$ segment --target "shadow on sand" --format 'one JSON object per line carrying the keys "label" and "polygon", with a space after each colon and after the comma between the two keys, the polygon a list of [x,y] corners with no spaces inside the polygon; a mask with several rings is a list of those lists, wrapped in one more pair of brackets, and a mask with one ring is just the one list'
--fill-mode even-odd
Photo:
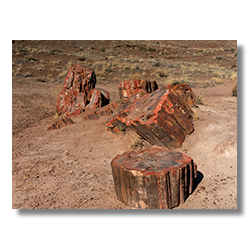
{"label": "shadow on sand", "polygon": [[194,180],[194,184],[193,191],[194,192],[198,185],[202,180],[204,177],[204,175],[199,171],[197,171],[197,176]]}

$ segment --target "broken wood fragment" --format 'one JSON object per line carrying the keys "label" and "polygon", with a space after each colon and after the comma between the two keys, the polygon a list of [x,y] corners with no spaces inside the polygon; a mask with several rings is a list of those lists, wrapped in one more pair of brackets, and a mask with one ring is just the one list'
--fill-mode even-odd
{"label": "broken wood fragment", "polygon": [[59,129],[67,125],[75,123],[70,119],[71,118],[65,117],[63,118],[59,119],[61,120],[56,121],[46,130],[50,131],[49,130]]}

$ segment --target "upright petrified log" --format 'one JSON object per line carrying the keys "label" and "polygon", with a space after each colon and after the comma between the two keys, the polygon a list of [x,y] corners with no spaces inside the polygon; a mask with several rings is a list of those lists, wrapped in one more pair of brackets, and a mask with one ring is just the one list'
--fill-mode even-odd
{"label": "upright petrified log", "polygon": [[117,199],[129,206],[140,208],[161,209],[173,208],[184,202],[192,192],[194,187],[194,180],[197,176],[197,167],[191,158],[181,153],[158,148],[156,149],[149,149],[138,152],[131,151],[115,157],[111,163]]}
{"label": "upright petrified log", "polygon": [[91,90],[95,88],[96,80],[95,71],[87,67],[79,65],[73,65],[69,70],[67,75],[64,81],[64,85],[62,90],[57,99],[56,108],[58,113],[63,112],[66,116],[73,115],[79,115],[90,101],[92,93]]}

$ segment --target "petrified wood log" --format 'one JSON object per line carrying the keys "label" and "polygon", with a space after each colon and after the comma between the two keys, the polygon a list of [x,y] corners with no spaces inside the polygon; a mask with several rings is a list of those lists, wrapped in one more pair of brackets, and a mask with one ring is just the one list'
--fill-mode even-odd
{"label": "petrified wood log", "polygon": [[117,108],[114,113],[106,122],[106,124],[108,128],[111,132],[118,133],[125,130],[126,126],[127,125],[123,122],[120,122],[125,120],[128,115],[134,103],[140,98],[146,94],[146,92],[141,90],[140,89],[137,93],[131,96],[127,99],[125,103],[124,103],[118,107]]}
{"label": "petrified wood log", "polygon": [[192,114],[191,108],[187,106],[180,96],[174,91],[172,87],[168,85],[161,88],[151,94],[148,94],[138,99],[132,107],[128,115],[125,119],[120,121],[125,124],[147,140],[152,144],[171,149],[181,147],[186,135],[191,133],[193,131]]}
{"label": "petrified wood log", "polygon": [[133,95],[138,93],[141,90],[145,91],[147,93],[151,93],[158,89],[158,85],[157,85],[156,81],[149,81],[137,79],[132,79],[134,80],[128,80],[122,81],[118,87],[119,95],[122,102],[123,103],[125,103],[129,97],[130,98]]}
{"label": "petrified wood log", "polygon": [[69,70],[67,75],[64,81],[64,85],[62,90],[57,99],[56,108],[58,113],[63,112],[66,116],[73,115],[79,115],[90,101],[91,97],[91,90],[95,88],[96,80],[95,71],[87,67],[79,65],[73,65]]}
{"label": "petrified wood log", "polygon": [[192,192],[194,187],[194,180],[197,176],[197,167],[191,158],[181,153],[158,148],[156,149],[149,149],[138,152],[131,151],[115,157],[111,163],[117,199],[129,206],[140,208],[157,209],[165,209],[175,207],[184,202]]}
{"label": "petrified wood log", "polygon": [[60,119],[59,120],[54,122],[47,130],[49,131],[50,130],[59,129],[67,125],[75,123],[70,119],[71,118],[65,117]]}
{"label": "petrified wood log", "polygon": [[109,92],[103,89],[99,88],[96,88],[91,91],[91,98],[89,104],[87,106],[88,108],[93,109],[99,108],[107,105],[108,103],[109,105]]}
{"label": "petrified wood log", "polygon": [[181,147],[186,135],[191,133],[193,130],[192,116],[193,112],[180,95],[169,85],[161,88],[150,94],[146,94],[142,97],[138,96],[142,91],[130,97],[117,113],[112,116],[106,123],[109,129],[110,130],[116,133],[127,128],[131,128],[140,135],[152,144],[171,149]]}
{"label": "petrified wood log", "polygon": [[113,102],[103,107],[95,109],[95,110],[88,113],[86,108],[86,110],[85,110],[87,114],[83,117],[83,120],[95,120],[102,116],[108,116],[114,113],[117,108],[119,104],[119,102],[117,101],[115,102]]}
{"label": "petrified wood log", "polygon": [[186,103],[188,105],[191,107],[197,107],[196,101],[195,100],[195,96],[192,90],[189,85],[185,84],[178,84],[180,85],[175,85],[173,88],[183,99]]}

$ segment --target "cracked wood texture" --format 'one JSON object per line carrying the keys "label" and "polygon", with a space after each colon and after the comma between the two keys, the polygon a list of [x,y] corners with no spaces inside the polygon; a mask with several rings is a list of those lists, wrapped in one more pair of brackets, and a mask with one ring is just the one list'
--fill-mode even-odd
{"label": "cracked wood texture", "polygon": [[171,151],[159,148],[148,149],[137,152],[131,151],[117,156],[112,160],[111,164],[117,198],[120,201],[129,206],[138,208],[149,209],[169,209],[175,207],[184,202],[193,191],[194,185],[194,180],[197,176],[197,167],[192,158],[189,157],[179,152]]}
{"label": "cracked wood texture", "polygon": [[191,107],[197,107],[197,104],[196,104],[194,92],[192,90],[189,85],[185,84],[180,84],[173,87],[173,89],[182,97],[186,104],[187,105],[189,105]]}
{"label": "cracked wood texture", "polygon": [[57,98],[56,108],[58,113],[63,113],[67,116],[72,115],[78,115],[83,112],[86,106],[91,100],[92,91],[95,87],[96,81],[96,76],[94,70],[84,66],[78,65],[74,65],[69,68],[67,75],[65,79],[63,88]]}
{"label": "cracked wood texture", "polygon": [[146,93],[151,93],[158,89],[158,85],[157,85],[156,81],[151,81],[136,79],[132,79],[134,80],[128,80],[122,81],[118,87],[118,90],[120,98],[122,103],[125,103],[128,99],[129,98],[135,94],[136,94],[141,90],[142,90]]}
{"label": "cracked wood texture", "polygon": [[173,149],[181,147],[186,135],[192,133],[193,129],[193,124],[192,120],[193,116],[193,111],[184,98],[180,95],[169,85],[157,90],[150,94],[146,94],[142,90],[136,94],[130,97],[117,113],[110,117],[106,123],[110,131],[117,133],[128,128],[132,129],[153,145]]}
{"label": "cracked wood texture", "polygon": [[87,106],[88,108],[93,109],[99,108],[105,106],[109,104],[109,92],[103,89],[99,88],[96,88],[91,91],[91,98],[89,104]]}

